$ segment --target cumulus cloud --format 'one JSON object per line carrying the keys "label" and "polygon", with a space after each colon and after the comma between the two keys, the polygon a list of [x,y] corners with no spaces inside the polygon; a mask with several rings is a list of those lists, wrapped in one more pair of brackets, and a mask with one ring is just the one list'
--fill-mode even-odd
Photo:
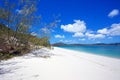
{"label": "cumulus cloud", "polygon": [[113,36],[120,36],[120,23],[116,24],[113,24],[109,27],[111,28],[105,28],[97,30],[97,33],[94,34],[93,32],[86,32],[85,35],[86,36],[90,39],[96,39],[97,38],[101,39],[107,37],[105,36],[109,36],[111,38]]}
{"label": "cumulus cloud", "polygon": [[108,32],[107,28],[104,28],[97,31],[97,32],[101,34],[108,34]]}
{"label": "cumulus cloud", "polygon": [[100,39],[105,38],[105,35],[101,34],[95,34],[87,32],[84,34],[90,39],[96,39],[96,38]]}
{"label": "cumulus cloud", "polygon": [[76,32],[73,36],[74,37],[84,37],[84,34],[80,32]]}
{"label": "cumulus cloud", "polygon": [[99,38],[100,39],[105,38],[105,35],[101,34],[97,34],[96,33],[95,38]]}
{"label": "cumulus cloud", "polygon": [[113,17],[118,15],[119,14],[119,10],[117,9],[113,9],[108,15],[108,17],[112,18]]}
{"label": "cumulus cloud", "polygon": [[77,32],[81,32],[81,33],[86,31],[86,26],[84,21],[76,20],[75,19],[73,24],[61,25],[61,29],[62,29],[67,32],[71,32],[76,33]]}
{"label": "cumulus cloud", "polygon": [[109,35],[114,36],[120,36],[120,23],[118,24],[112,24],[110,29],[108,31]]}
{"label": "cumulus cloud", "polygon": [[55,35],[55,38],[65,38],[65,36],[63,35]]}
{"label": "cumulus cloud", "polygon": [[120,36],[120,23],[116,24],[112,24],[108,30],[108,28],[104,28],[97,31],[97,32],[101,34],[105,34],[111,36]]}
{"label": "cumulus cloud", "polygon": [[[74,23],[73,24],[61,25],[61,29],[62,29],[67,32],[73,33],[72,37],[76,37],[81,38],[79,37],[91,39],[103,39],[107,37],[108,39],[108,37],[111,38],[113,36],[120,36],[120,23],[115,24],[115,23],[110,26],[111,27],[106,27],[102,29],[100,29],[96,31],[92,31],[87,29],[86,27],[86,23],[84,21],[78,20],[74,20]],[[64,38],[64,36],[58,36],[56,37],[63,38]],[[78,40],[82,40],[82,39],[80,39]],[[84,40],[86,39],[83,39],[83,41]],[[111,14],[113,14],[112,12]]]}

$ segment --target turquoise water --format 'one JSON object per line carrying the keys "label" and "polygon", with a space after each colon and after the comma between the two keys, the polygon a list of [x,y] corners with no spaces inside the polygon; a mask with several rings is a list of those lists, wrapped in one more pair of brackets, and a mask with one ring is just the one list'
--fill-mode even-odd
{"label": "turquoise water", "polygon": [[105,56],[116,58],[119,58],[120,60],[120,46],[60,46],[58,47],[63,48],[73,50],[79,51],[86,52],[93,54]]}

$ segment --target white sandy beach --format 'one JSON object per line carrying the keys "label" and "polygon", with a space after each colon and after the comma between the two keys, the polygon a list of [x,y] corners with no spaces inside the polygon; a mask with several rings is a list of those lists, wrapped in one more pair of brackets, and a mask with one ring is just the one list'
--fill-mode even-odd
{"label": "white sandy beach", "polygon": [[48,58],[42,58],[34,56],[31,54],[21,57],[17,57],[9,60],[0,62],[0,80],[120,80],[120,59],[118,59],[106,57],[90,54],[82,52],[73,51],[55,47],[54,50],[51,50],[50,53],[55,54]]}

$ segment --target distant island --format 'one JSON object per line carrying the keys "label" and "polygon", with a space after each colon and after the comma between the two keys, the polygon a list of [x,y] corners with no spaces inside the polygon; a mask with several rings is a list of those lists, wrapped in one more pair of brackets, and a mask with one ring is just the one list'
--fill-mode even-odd
{"label": "distant island", "polygon": [[89,44],[68,44],[61,42],[56,43],[52,44],[52,46],[93,46],[91,45],[95,46],[94,45],[106,46],[110,46],[115,45],[116,46],[120,46],[120,43],[101,43]]}

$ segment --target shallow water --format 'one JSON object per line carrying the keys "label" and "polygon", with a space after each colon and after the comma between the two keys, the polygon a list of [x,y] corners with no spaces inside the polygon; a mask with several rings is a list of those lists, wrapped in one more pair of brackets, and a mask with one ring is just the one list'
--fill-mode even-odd
{"label": "shallow water", "polygon": [[60,46],[60,48],[63,48],[73,50],[87,52],[93,54],[105,56],[116,58],[120,58],[120,46]]}

